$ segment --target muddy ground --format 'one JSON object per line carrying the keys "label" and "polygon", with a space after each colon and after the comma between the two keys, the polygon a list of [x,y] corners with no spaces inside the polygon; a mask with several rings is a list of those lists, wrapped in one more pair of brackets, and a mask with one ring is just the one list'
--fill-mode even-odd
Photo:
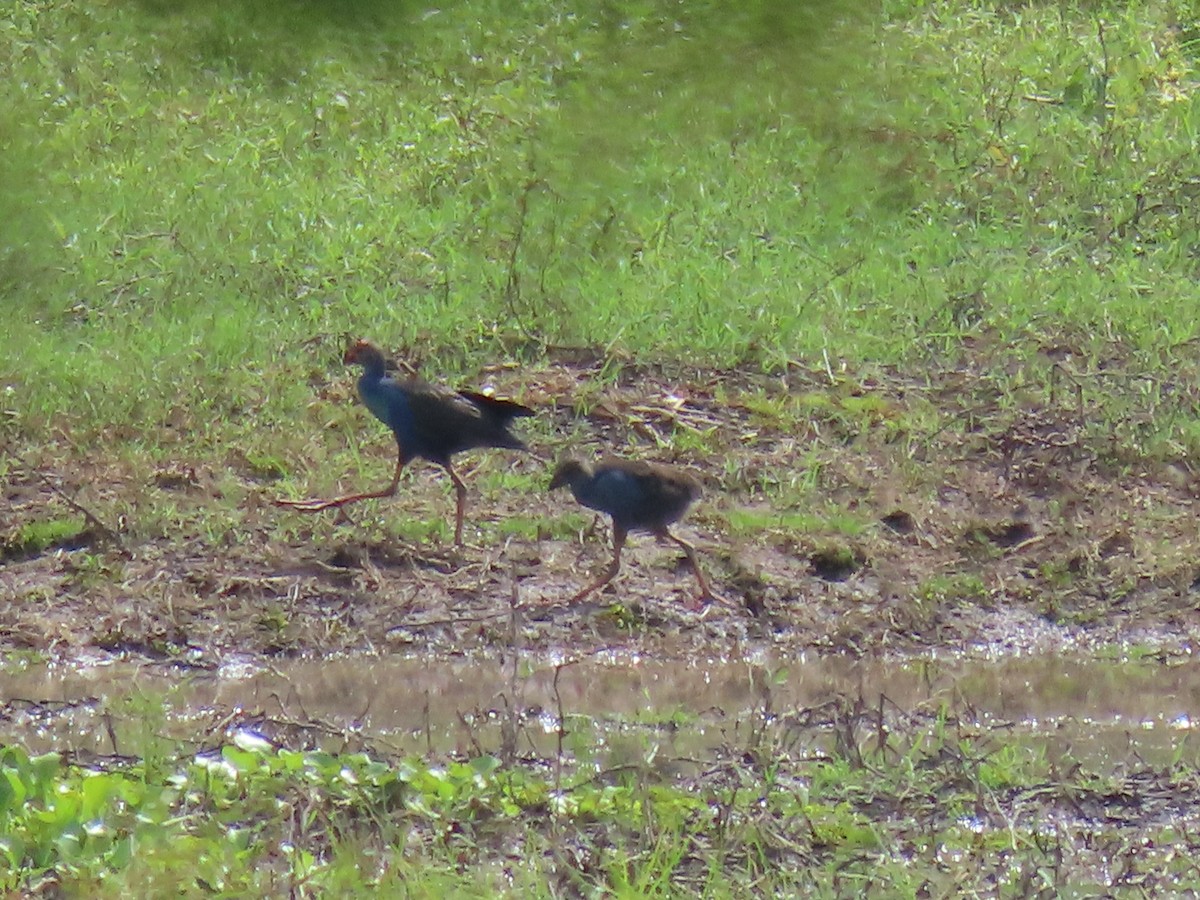
{"label": "muddy ground", "polygon": [[[532,653],[632,648],[669,655],[738,654],[755,647],[848,654],[1096,652],[1124,644],[1167,654],[1186,652],[1200,628],[1200,576],[1195,505],[1200,480],[1187,463],[1145,448],[1150,413],[1114,422],[1109,385],[1043,359],[1042,378],[981,355],[916,377],[881,371],[867,381],[798,366],[778,375],[623,365],[614,380],[612,362],[569,355],[537,368],[482,371],[477,381],[539,409],[540,425],[525,428],[540,455],[463,454],[461,470],[471,486],[466,548],[456,551],[446,537],[388,538],[391,517],[449,519],[454,501],[445,476],[425,464],[412,468],[395,499],[352,507],[348,519],[276,508],[284,486],[232,449],[223,461],[175,459],[151,468],[72,450],[67,440],[32,449],[11,445],[0,510],[0,649],[71,655],[96,650],[207,667],[237,654],[268,657],[411,651],[458,654],[520,644]],[[609,449],[690,466],[706,483],[706,496],[677,531],[698,546],[709,575],[729,604],[689,610],[696,585],[676,547],[633,537],[619,578],[602,593],[572,606],[566,600],[609,559],[608,524],[580,514],[568,495],[505,487],[506,470],[543,485],[551,459],[565,449],[593,457]],[[362,412],[363,472],[338,475],[343,486],[383,483],[395,451],[386,431]],[[29,545],[30,524],[75,517],[84,530],[41,549]],[[354,403],[352,374],[331,369],[321,403]],[[160,501],[175,510],[173,521],[147,525]],[[234,527],[213,527],[213,509],[230,509]],[[1167,398],[1179,408],[1197,408],[1195,395]],[[589,525],[562,528],[568,513]]]}

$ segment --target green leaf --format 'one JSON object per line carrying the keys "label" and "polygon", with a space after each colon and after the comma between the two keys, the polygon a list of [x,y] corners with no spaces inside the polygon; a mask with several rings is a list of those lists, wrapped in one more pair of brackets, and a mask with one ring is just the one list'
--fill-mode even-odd
{"label": "green leaf", "polygon": [[55,778],[59,773],[61,766],[61,755],[56,752],[49,752],[29,759],[29,768],[31,776],[39,783],[45,785],[52,784]]}
{"label": "green leaf", "polygon": [[501,766],[501,762],[498,758],[491,756],[483,756],[471,760],[469,765],[474,772],[480,775],[487,775],[491,773]]}
{"label": "green leaf", "polygon": [[118,789],[120,779],[116,776],[105,774],[91,774],[84,777],[80,787],[81,800],[80,809],[80,817],[85,821],[102,817],[107,807],[110,798]]}
{"label": "green leaf", "polygon": [[258,752],[243,750],[231,745],[225,745],[221,752],[222,758],[238,771],[243,773],[256,772],[263,767],[261,756]]}

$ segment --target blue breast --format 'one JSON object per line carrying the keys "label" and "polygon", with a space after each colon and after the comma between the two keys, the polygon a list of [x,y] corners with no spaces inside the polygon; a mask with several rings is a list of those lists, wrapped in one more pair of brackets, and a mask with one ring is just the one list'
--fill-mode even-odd
{"label": "blue breast", "polygon": [[390,378],[373,377],[365,372],[358,382],[359,394],[367,408],[393,431],[405,454],[411,456],[420,455],[422,448],[416,446],[415,434],[410,406],[407,395],[403,389]]}
{"label": "blue breast", "polygon": [[646,496],[637,479],[622,470],[606,470],[598,473],[592,478],[572,486],[572,491],[579,502],[585,506],[609,514],[620,524],[632,526],[646,519],[648,513],[653,516],[653,511],[645,510]]}

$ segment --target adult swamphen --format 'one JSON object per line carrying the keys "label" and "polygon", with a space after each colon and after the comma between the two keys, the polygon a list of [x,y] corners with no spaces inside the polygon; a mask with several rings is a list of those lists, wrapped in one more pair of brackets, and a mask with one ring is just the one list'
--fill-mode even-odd
{"label": "adult swamphen", "polygon": [[358,381],[358,391],[366,407],[393,431],[398,445],[398,458],[393,479],[385,489],[325,500],[275,501],[281,505],[304,511],[317,511],[341,506],[364,499],[386,497],[395,495],[403,467],[415,458],[423,458],[443,468],[452,479],[457,495],[454,544],[461,546],[467,488],[452,466],[451,455],[471,449],[495,447],[524,450],[526,445],[508,430],[512,419],[534,415],[532,410],[518,403],[469,391],[456,391],[418,379],[398,380],[387,374],[385,357],[377,347],[365,340],[359,340],[346,351],[343,362],[361,366],[363,371]]}
{"label": "adult swamphen", "polygon": [[548,489],[569,487],[577,501],[586,507],[611,515],[613,523],[614,556],[609,566],[600,577],[577,593],[570,602],[576,602],[610,582],[619,570],[621,551],[630,530],[648,531],[659,538],[668,538],[684,549],[701,589],[698,601],[723,599],[712,592],[700,566],[693,546],[670,532],[669,526],[680,519],[701,494],[700,483],[689,474],[662,464],[608,458],[595,466],[571,458],[558,463]]}

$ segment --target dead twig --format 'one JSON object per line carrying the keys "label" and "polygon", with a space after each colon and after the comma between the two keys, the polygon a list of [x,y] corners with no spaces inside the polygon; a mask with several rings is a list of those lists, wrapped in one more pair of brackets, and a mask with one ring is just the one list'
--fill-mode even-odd
{"label": "dead twig", "polygon": [[403,627],[410,630],[443,626],[452,626],[467,623],[478,623],[507,618],[510,614],[506,611],[491,614],[476,616],[466,616],[405,622]]}
{"label": "dead twig", "polygon": [[73,510],[83,516],[94,531],[100,536],[112,543],[123,557],[127,559],[132,559],[133,555],[125,546],[117,532],[105,524],[96,514],[69,495],[46,475],[38,472],[39,479],[68,505]]}
{"label": "dead twig", "polygon": [[1069,381],[1075,395],[1077,414],[1082,418],[1084,411],[1083,385],[1078,375],[1070,371],[1059,362],[1055,362],[1051,367],[1049,379],[1049,394],[1051,407],[1057,405],[1057,384],[1060,378]]}
{"label": "dead twig", "polygon": [[519,260],[523,242],[528,214],[529,198],[535,189],[544,186],[544,181],[532,174],[517,199],[518,213],[515,230],[510,242],[510,253],[507,262],[506,282],[503,290],[502,301],[511,318],[524,338],[536,346],[542,343],[541,338],[534,333],[527,324],[520,308],[521,293]]}
{"label": "dead twig", "polygon": [[508,697],[503,697],[507,713],[501,722],[501,758],[506,765],[512,765],[516,758],[517,744],[524,704],[521,670],[520,598],[515,563],[510,568],[510,585],[508,627],[507,640],[511,664],[508,680]]}

